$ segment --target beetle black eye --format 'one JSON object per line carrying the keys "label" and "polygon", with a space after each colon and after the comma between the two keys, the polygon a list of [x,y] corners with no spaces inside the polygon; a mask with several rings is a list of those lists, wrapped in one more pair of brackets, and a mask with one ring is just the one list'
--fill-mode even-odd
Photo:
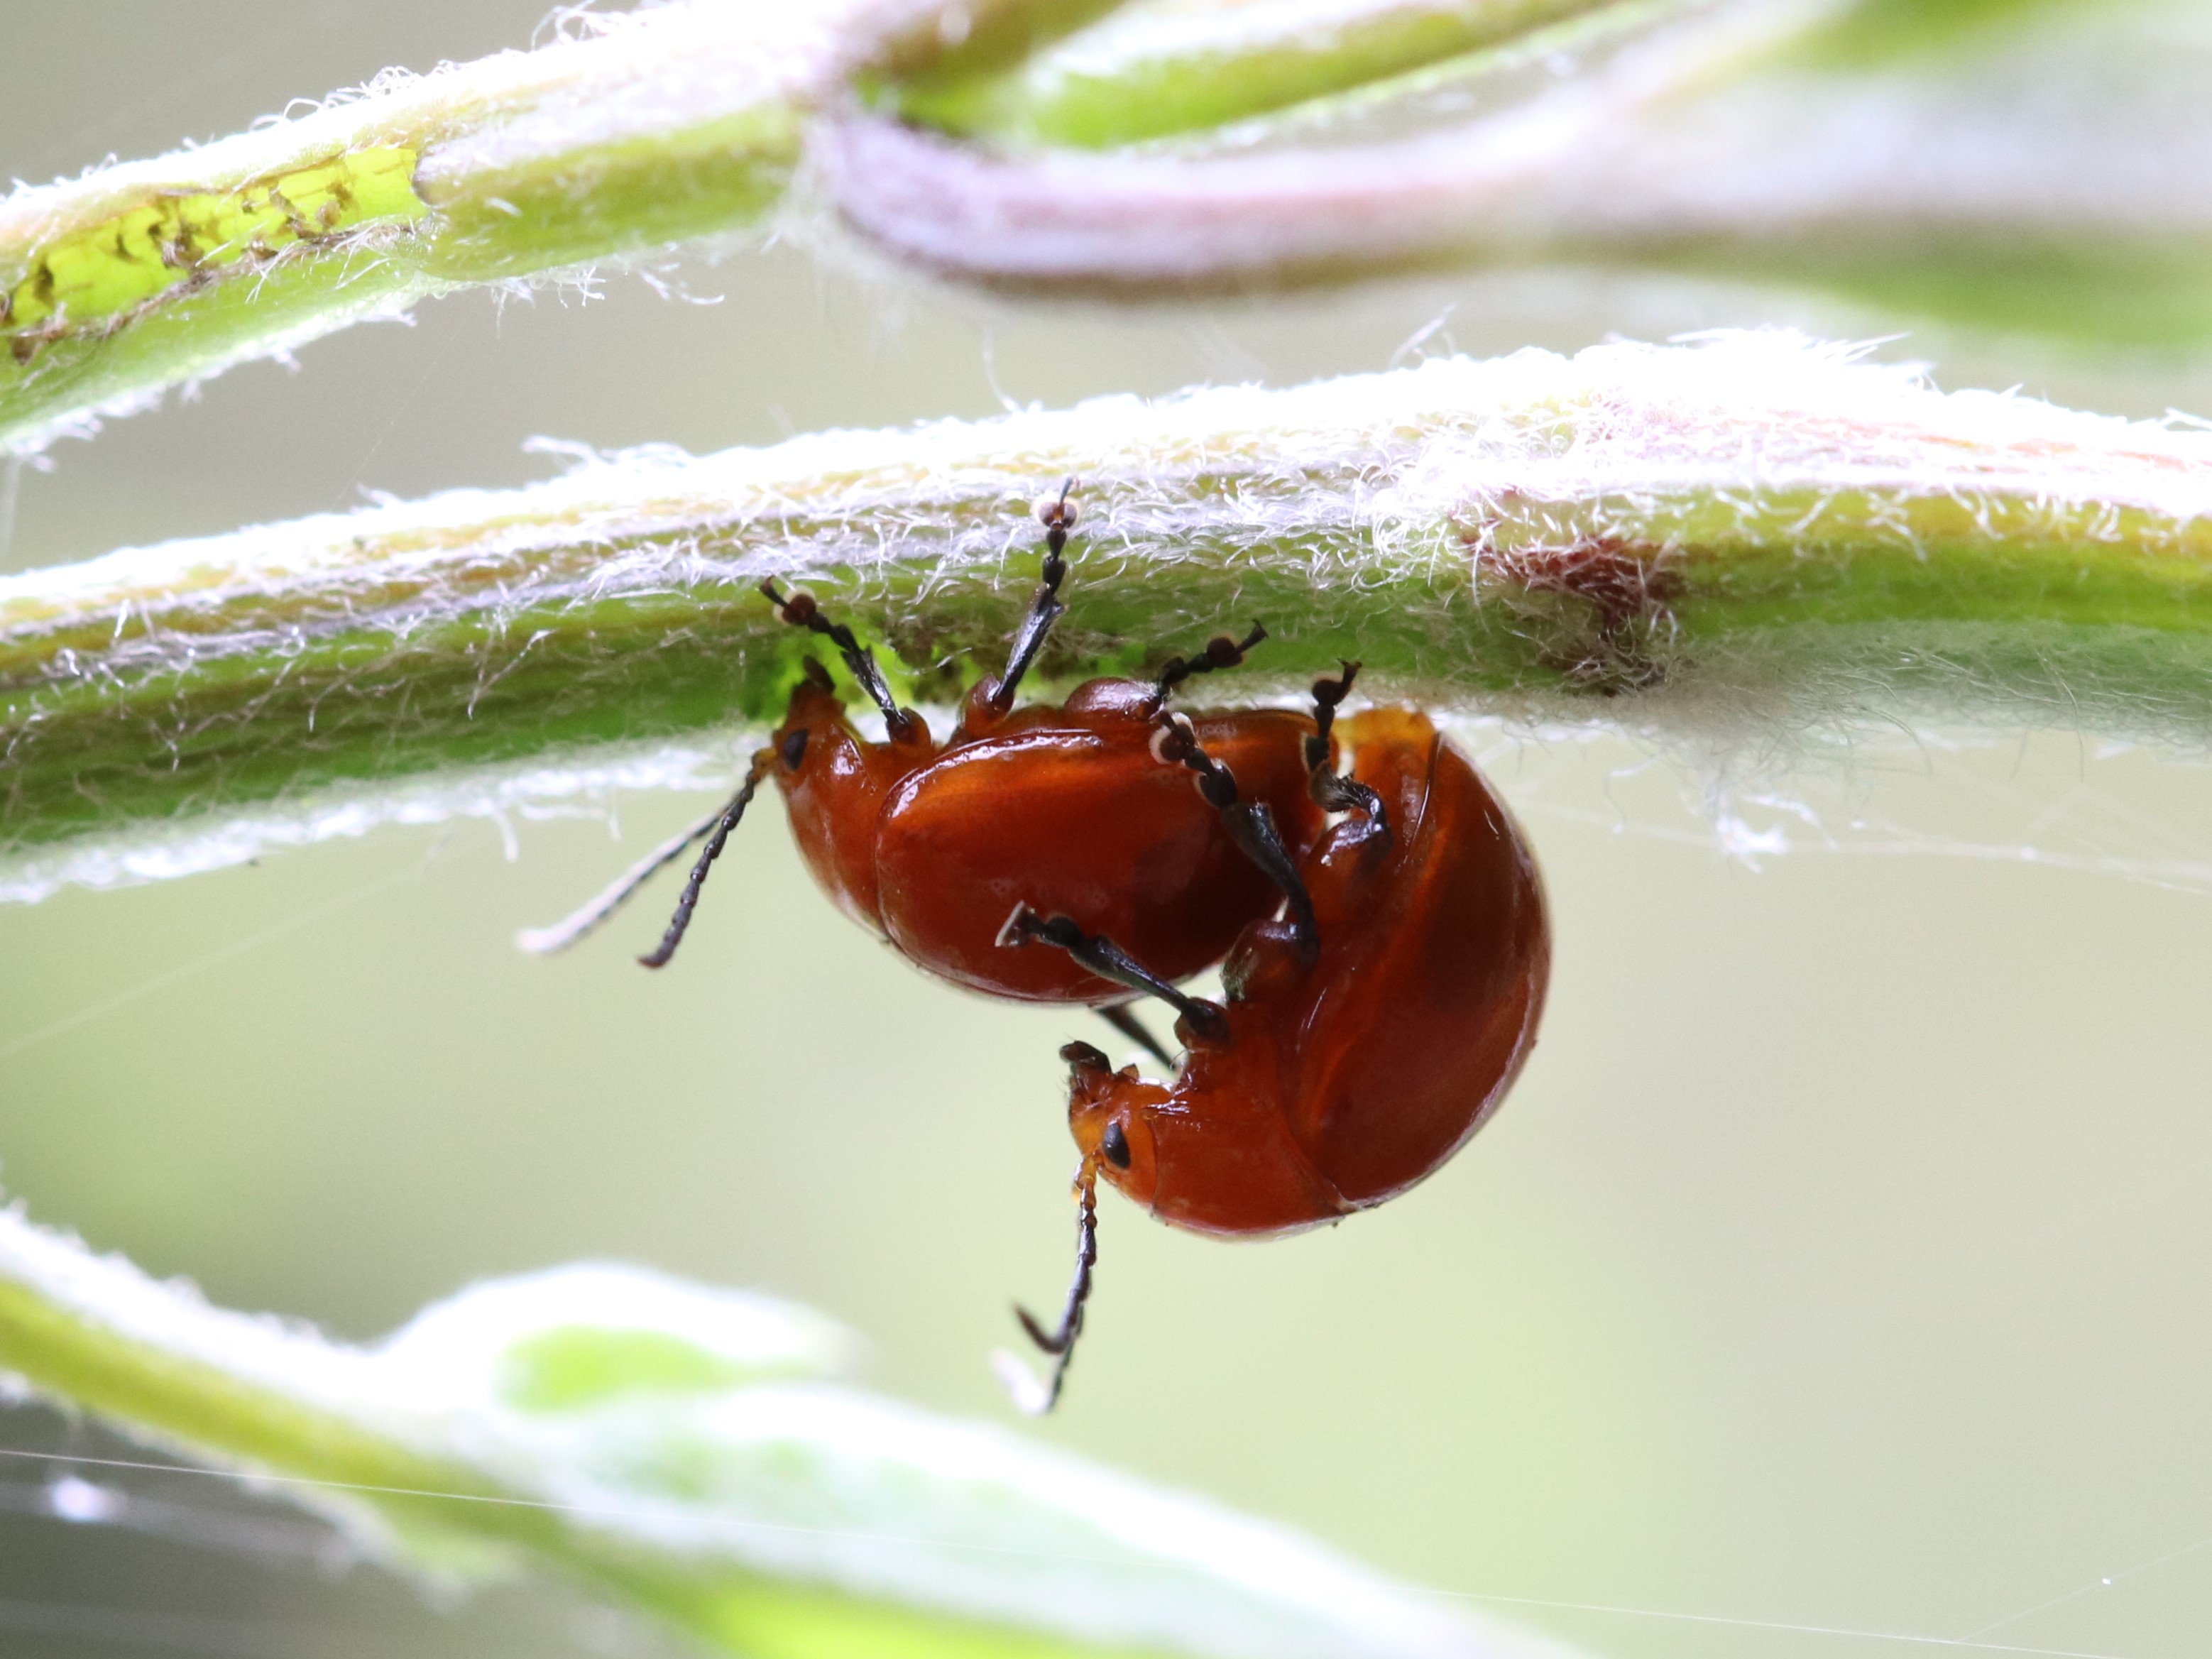
{"label": "beetle black eye", "polygon": [[807,728],[801,727],[787,734],[780,746],[780,757],[786,768],[795,771],[801,765],[807,746],[809,733]]}
{"label": "beetle black eye", "polygon": [[1109,1123],[1103,1137],[1101,1146],[1103,1156],[1115,1168],[1126,1170],[1130,1167],[1132,1157],[1131,1150],[1121,1124],[1117,1121]]}

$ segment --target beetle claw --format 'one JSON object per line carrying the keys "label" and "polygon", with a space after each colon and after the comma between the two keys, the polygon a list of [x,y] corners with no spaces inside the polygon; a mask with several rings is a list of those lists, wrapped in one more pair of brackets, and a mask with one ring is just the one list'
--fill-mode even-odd
{"label": "beetle claw", "polygon": [[1066,1333],[1055,1334],[1048,1332],[1042,1324],[1026,1308],[1016,1303],[1012,1307],[1018,1321],[1034,1345],[1041,1351],[1049,1355],[1058,1356],[1066,1352],[1071,1345],[1071,1336]]}

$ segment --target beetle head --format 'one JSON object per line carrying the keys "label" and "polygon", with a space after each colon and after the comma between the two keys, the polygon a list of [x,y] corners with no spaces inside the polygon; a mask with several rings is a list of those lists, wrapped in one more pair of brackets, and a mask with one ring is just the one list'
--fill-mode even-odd
{"label": "beetle head", "polygon": [[772,735],[771,745],[777,755],[779,781],[787,788],[799,780],[810,757],[818,759],[829,750],[833,734],[846,730],[845,704],[837,696],[829,673],[818,661],[810,657],[805,661],[803,678],[792,693],[783,720]]}
{"label": "beetle head", "polygon": [[1114,1072],[1105,1054],[1088,1043],[1071,1042],[1062,1048],[1061,1055],[1070,1065],[1069,1116],[1071,1130],[1087,1168],[1094,1169],[1130,1200],[1149,1209],[1157,1181],[1150,1109],[1169,1100],[1169,1091],[1159,1085],[1140,1079],[1134,1066]]}

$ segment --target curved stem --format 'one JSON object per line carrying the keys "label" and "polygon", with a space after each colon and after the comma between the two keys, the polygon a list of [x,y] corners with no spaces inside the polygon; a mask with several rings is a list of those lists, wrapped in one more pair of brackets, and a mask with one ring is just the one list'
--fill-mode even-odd
{"label": "curved stem", "polygon": [[[641,258],[757,226],[806,167],[811,201],[906,261],[993,284],[1176,298],[1199,289],[1324,282],[1410,267],[1580,259],[1827,287],[1899,308],[2063,335],[2161,344],[2212,334],[2203,271],[2207,130],[2192,93],[2203,70],[2167,26],[2159,2],[1929,8],[1790,0],[1326,0],[1290,8],[1115,5],[1113,0],[834,0],[781,6],[684,1],[571,22],[574,37],[412,78],[383,76],[361,96],[191,151],[106,168],[0,198],[0,452],[27,453],[185,382],[459,286],[544,280],[603,259]],[[1212,134],[1173,153],[1096,149],[1169,133]],[[885,110],[936,122],[971,144],[901,125]]]}
{"label": "curved stem", "polygon": [[1316,99],[1518,38],[1581,14],[1644,9],[1644,0],[1337,0],[1323,6],[1126,7],[1012,65],[980,74],[952,63],[908,77],[894,89],[896,108],[911,120],[1001,145],[1104,149],[1212,128]]}

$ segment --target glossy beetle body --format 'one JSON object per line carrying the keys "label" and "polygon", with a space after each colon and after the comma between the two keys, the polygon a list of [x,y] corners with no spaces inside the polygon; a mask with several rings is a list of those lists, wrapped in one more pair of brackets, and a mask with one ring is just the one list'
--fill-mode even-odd
{"label": "glossy beetle body", "polygon": [[[986,724],[973,710],[950,743],[938,747],[918,720],[878,744],[860,737],[825,684],[811,677],[799,688],[771,748],[800,758],[773,766],[802,856],[826,893],[921,968],[977,992],[1022,1000],[1096,1004],[1127,1000],[1130,991],[1060,952],[1002,949],[998,935],[1017,904],[1071,918],[1087,933],[1109,937],[1163,980],[1181,981],[1219,962],[1244,927],[1279,907],[1280,893],[1238,846],[1181,769],[1158,760],[1152,748],[1162,696],[1152,683],[1109,678],[1082,685],[1060,706],[1025,708]],[[1311,799],[1302,746],[1313,722],[1292,711],[1264,709],[1196,717],[1200,739],[1231,763],[1247,793],[1267,805],[1287,845],[1302,849],[1320,832],[1323,814]]]}
{"label": "glossy beetle body", "polygon": [[1299,864],[1316,913],[1319,949],[1309,957],[1284,922],[1268,920],[1249,927],[1225,963],[1225,1030],[1214,1037],[1194,1031],[1172,1085],[1140,1080],[1134,1066],[1115,1073],[1086,1045],[1072,1045],[1070,1123],[1087,1164],[1162,1220],[1204,1233],[1250,1236],[1298,1231],[1386,1201],[1444,1163],[1495,1111],[1534,1043],[1550,960],[1545,908],[1539,874],[1510,818],[1466,759],[1419,714],[1376,709],[1348,721],[1356,778],[1380,797],[1385,820],[1351,814],[1321,836]]}

